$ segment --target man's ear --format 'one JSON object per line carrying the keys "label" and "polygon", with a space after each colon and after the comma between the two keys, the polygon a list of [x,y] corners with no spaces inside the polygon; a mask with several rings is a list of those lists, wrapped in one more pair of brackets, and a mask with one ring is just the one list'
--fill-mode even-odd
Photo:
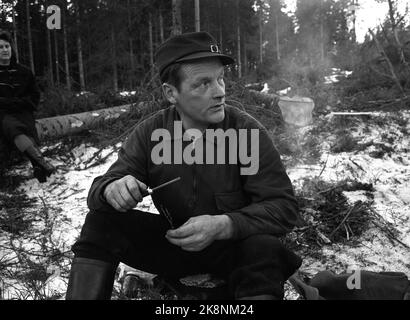
{"label": "man's ear", "polygon": [[178,94],[178,91],[175,86],[172,85],[167,83],[163,83],[162,85],[162,89],[164,97],[172,104],[176,104],[177,101],[176,98]]}

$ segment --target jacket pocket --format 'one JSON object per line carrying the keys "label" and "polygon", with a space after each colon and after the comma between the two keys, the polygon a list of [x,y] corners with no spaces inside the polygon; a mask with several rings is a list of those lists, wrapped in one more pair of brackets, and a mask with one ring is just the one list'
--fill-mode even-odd
{"label": "jacket pocket", "polygon": [[224,193],[215,193],[215,198],[217,210],[223,213],[223,212],[227,212],[243,208],[244,207],[249,204],[249,200],[246,196],[243,191],[239,190],[239,191]]}

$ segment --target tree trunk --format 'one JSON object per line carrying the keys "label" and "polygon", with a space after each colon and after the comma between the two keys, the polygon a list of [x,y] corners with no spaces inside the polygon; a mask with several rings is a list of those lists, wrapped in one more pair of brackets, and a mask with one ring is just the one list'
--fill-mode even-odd
{"label": "tree trunk", "polygon": [[87,129],[95,128],[100,124],[107,120],[117,119],[124,115],[127,115],[130,110],[137,108],[142,110],[145,106],[144,103],[140,103],[137,107],[132,104],[103,109],[80,113],[40,119],[36,119],[36,128],[40,139],[47,137],[57,137],[69,134],[80,132]]}
{"label": "tree trunk", "polygon": [[[53,64],[52,47],[51,40],[51,33],[50,29],[46,28],[47,49],[47,58],[48,65],[47,63],[48,71],[48,80],[53,87],[54,85],[54,79]],[[48,1],[46,1],[45,5],[48,6]],[[45,14],[47,20],[46,9],[45,7],[45,9]]]}
{"label": "tree trunk", "polygon": [[153,76],[154,74],[154,69],[153,71],[154,63],[154,55],[153,42],[153,38],[152,15],[153,14],[149,13],[149,26],[148,24],[149,32],[149,51],[150,63],[150,67],[152,74]]}
{"label": "tree trunk", "polygon": [[155,19],[154,15],[153,14],[151,18],[153,30],[153,47],[155,52],[155,48],[158,44],[160,40],[159,39],[159,19]]}
{"label": "tree trunk", "polygon": [[241,54],[241,36],[240,19],[239,4],[239,0],[236,0],[236,13],[237,17],[236,21],[237,27],[237,54],[238,74],[238,78],[240,78],[242,77],[242,73]]}
{"label": "tree trunk", "polygon": [[[145,46],[143,43],[143,40],[142,33],[143,32],[139,31],[138,36],[138,48],[140,48],[140,53],[142,48],[146,47]],[[141,53],[138,55],[139,66],[140,64],[144,70],[145,72],[144,63],[144,55]]]}
{"label": "tree trunk", "polygon": [[182,23],[181,8],[182,0],[172,0],[172,35],[177,35],[182,34]]}
{"label": "tree trunk", "polygon": [[[117,60],[116,35],[116,24],[115,19],[112,19],[110,23],[110,27],[111,55],[112,72],[113,74],[112,78],[113,84],[113,89],[115,93],[118,92],[119,87],[118,84],[118,71]],[[116,1],[113,1],[110,7],[113,15],[115,16],[117,13],[117,5]]]}
{"label": "tree trunk", "polygon": [[353,0],[353,9],[351,15],[352,13],[352,39],[353,43],[356,43],[356,10],[358,6],[357,0]]}
{"label": "tree trunk", "polygon": [[135,69],[134,59],[134,55],[133,42],[132,37],[129,37],[130,56],[130,64],[129,81],[130,88],[131,90],[134,86],[134,82],[133,81]]}
{"label": "tree trunk", "polygon": [[79,71],[80,85],[80,89],[81,91],[85,91],[85,80],[84,75],[83,58],[82,45],[80,29],[81,28],[80,13],[80,9],[79,0],[77,0],[76,3],[76,16],[77,36],[77,45],[78,63]]}
{"label": "tree trunk", "polygon": [[320,28],[321,45],[321,60],[324,61],[325,54],[324,43],[324,33],[323,22],[321,19]]}
{"label": "tree trunk", "polygon": [[243,71],[243,75],[246,76],[248,71],[248,65],[247,48],[246,38],[244,35],[243,40]]}
{"label": "tree trunk", "polygon": [[14,45],[16,60],[18,63],[19,61],[19,57],[18,48],[17,29],[16,22],[15,11],[14,4],[13,2],[12,11],[12,19],[13,29]]}
{"label": "tree trunk", "polygon": [[276,11],[275,14],[275,30],[276,48],[277,59],[278,61],[281,59],[280,48],[279,35],[279,31],[278,16]]}
{"label": "tree trunk", "polygon": [[383,56],[385,59],[387,63],[392,76],[391,77],[395,82],[398,87],[404,96],[404,93],[405,95],[403,88],[400,83],[396,74],[393,66],[390,60],[385,51],[379,42],[376,36],[373,31],[370,28],[368,29],[372,36],[379,51]]}
{"label": "tree trunk", "polygon": [[194,5],[195,3],[195,31],[198,32],[199,32],[201,28],[200,25],[200,4],[199,0],[195,0]]}
{"label": "tree trunk", "polygon": [[29,0],[26,0],[26,12],[27,30],[27,34],[29,50],[29,56],[31,71],[32,71],[34,75],[35,73],[34,59],[33,52],[32,34],[31,31],[30,12],[30,5]]}
{"label": "tree trunk", "polygon": [[64,7],[62,11],[63,17],[63,38],[64,52],[64,56],[65,72],[66,86],[67,90],[71,91],[70,71],[69,66],[68,48],[67,41],[67,29],[68,25],[66,19],[67,2],[65,0],[64,5]]}
{"label": "tree trunk", "polygon": [[398,35],[397,24],[394,17],[395,10],[394,7],[392,0],[388,0],[389,7],[389,11],[390,23],[391,21],[393,35],[395,40],[398,52],[400,56],[401,61],[404,65],[405,66],[407,71],[410,72],[410,67],[407,61],[406,60],[404,51],[403,46],[400,40]]}
{"label": "tree trunk", "polygon": [[[210,10],[206,10],[205,13],[206,11],[205,25],[206,23],[206,30],[208,33],[212,33],[211,28],[211,23]],[[204,30],[204,29],[202,26],[202,30]],[[213,20],[212,23],[213,25]],[[202,24],[203,25],[203,21]]]}
{"label": "tree trunk", "polygon": [[218,0],[218,4],[219,24],[219,40],[220,50],[223,51],[223,37],[222,20],[222,7],[221,0]]}
{"label": "tree trunk", "polygon": [[130,0],[127,0],[127,5],[128,11],[127,9],[128,15],[128,37],[130,57],[130,61],[129,80],[130,90],[132,90],[133,86],[133,80],[135,68],[134,59],[134,53],[133,40],[131,35],[132,23],[131,17],[132,13],[132,9],[130,5]]}
{"label": "tree trunk", "polygon": [[390,20],[392,27],[393,33],[395,29],[396,28],[396,24],[394,16],[394,10],[395,12],[392,0],[388,0],[389,10],[389,14]]}
{"label": "tree trunk", "polygon": [[113,79],[113,86],[114,92],[118,92],[118,76],[117,63],[116,46],[116,42],[114,26],[112,24],[111,27],[111,52],[112,56],[111,57],[112,61]]}
{"label": "tree trunk", "polygon": [[56,28],[53,33],[54,35],[54,42],[55,60],[55,66],[56,84],[58,85],[60,84],[59,71],[59,61],[58,44],[58,36]]}
{"label": "tree trunk", "polygon": [[259,63],[262,64],[263,62],[263,38],[262,21],[262,6],[260,6],[259,13],[259,49]]}
{"label": "tree trunk", "polygon": [[324,37],[324,33],[323,16],[324,18],[323,9],[323,0],[320,0],[320,42],[321,50],[320,52],[321,56],[321,60],[323,63],[325,56],[325,46],[324,41],[325,41]]}
{"label": "tree trunk", "polygon": [[164,33],[164,24],[162,12],[161,6],[159,9],[159,21],[160,41],[162,44],[165,40]]}
{"label": "tree trunk", "polygon": [[54,86],[54,82],[53,65],[52,49],[51,42],[51,38],[50,31],[47,27],[46,33],[47,37],[47,42],[48,60],[48,75],[50,83]]}

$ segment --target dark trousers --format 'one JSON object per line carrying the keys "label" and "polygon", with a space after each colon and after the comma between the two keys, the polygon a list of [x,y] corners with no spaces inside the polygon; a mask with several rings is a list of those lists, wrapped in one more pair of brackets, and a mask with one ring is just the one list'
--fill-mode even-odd
{"label": "dark trousers", "polygon": [[75,256],[100,260],[117,264],[121,262],[140,270],[169,277],[178,277],[200,273],[212,273],[223,277],[227,280],[230,294],[235,298],[267,294],[273,295],[280,299],[283,298],[283,283],[301,266],[301,259],[283,246],[279,239],[271,235],[264,234],[251,236],[245,239],[237,240],[216,241],[202,251],[196,252],[185,251],[167,241],[165,234],[169,228],[169,224],[162,216],[134,210],[125,213],[113,212],[89,212],[84,223],[79,240],[74,244],[73,249]]}
{"label": "dark trousers", "polygon": [[0,113],[0,138],[2,138],[3,142],[10,146],[14,146],[14,138],[19,135],[24,134],[34,139],[34,141],[39,145],[39,139],[38,134],[36,130],[34,116],[32,112],[24,111],[25,112],[10,114]]}

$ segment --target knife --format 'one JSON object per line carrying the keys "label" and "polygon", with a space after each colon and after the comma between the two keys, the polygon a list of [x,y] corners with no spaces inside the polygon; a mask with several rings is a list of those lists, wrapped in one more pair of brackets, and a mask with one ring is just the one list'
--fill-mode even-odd
{"label": "knife", "polygon": [[152,189],[148,187],[147,189],[147,193],[143,196],[145,197],[149,195],[151,195],[156,191],[168,185],[176,182],[180,180],[181,178],[182,177],[178,177],[169,181],[159,185],[153,188]]}

